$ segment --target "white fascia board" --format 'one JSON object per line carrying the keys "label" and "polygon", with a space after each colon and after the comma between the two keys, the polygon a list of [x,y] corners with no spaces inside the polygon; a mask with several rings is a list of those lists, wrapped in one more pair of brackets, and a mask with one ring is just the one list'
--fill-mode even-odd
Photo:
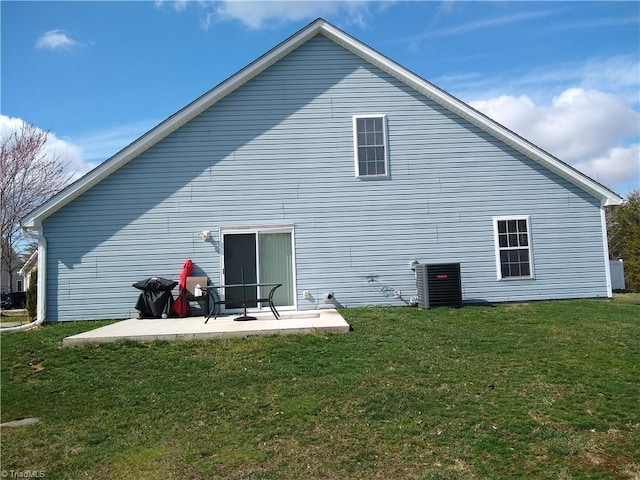
{"label": "white fascia board", "polygon": [[455,97],[444,91],[376,51],[358,41],[344,32],[325,22],[322,27],[323,34],[345,48],[372,64],[451,111],[459,115],[478,127],[500,140],[599,199],[603,206],[622,204],[623,200],[619,195],[607,188],[518,135]]}

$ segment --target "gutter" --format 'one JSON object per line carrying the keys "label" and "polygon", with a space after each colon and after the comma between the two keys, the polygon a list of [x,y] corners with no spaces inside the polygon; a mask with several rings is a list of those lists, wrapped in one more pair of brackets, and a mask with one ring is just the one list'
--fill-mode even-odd
{"label": "gutter", "polygon": [[41,231],[41,227],[35,227],[36,232],[28,230],[31,228],[22,226],[22,230],[25,237],[38,241],[38,272],[37,295],[37,313],[36,320],[30,323],[18,326],[5,328],[0,328],[0,333],[8,333],[26,330],[42,325],[44,323],[46,314],[46,262],[47,242]]}

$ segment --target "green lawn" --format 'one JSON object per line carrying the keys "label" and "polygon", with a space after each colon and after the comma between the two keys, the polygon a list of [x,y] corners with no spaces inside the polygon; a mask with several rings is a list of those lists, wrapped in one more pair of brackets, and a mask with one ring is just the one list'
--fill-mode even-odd
{"label": "green lawn", "polygon": [[524,479],[639,478],[640,470],[640,298],[626,297],[612,301],[574,301],[424,310],[408,308],[345,309],[341,312],[355,330],[343,335],[311,335],[143,344],[124,342],[97,346],[61,347],[63,337],[100,326],[106,322],[83,322],[50,326],[31,331],[1,335],[1,421],[40,417],[38,425],[2,429],[2,471],[38,471],[53,479],[437,479]]}
{"label": "green lawn", "polygon": [[12,325],[17,323],[21,324],[25,324],[30,323],[26,310],[2,310],[0,313],[0,327],[3,323],[8,324],[12,324]]}

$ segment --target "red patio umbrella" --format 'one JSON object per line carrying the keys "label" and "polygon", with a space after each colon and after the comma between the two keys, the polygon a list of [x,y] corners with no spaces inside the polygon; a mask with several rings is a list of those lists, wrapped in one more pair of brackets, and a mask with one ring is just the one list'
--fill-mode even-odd
{"label": "red patio umbrella", "polygon": [[181,317],[187,316],[189,312],[189,307],[188,303],[186,299],[186,281],[187,277],[191,276],[193,268],[193,263],[191,260],[187,260],[183,265],[178,284],[179,290],[179,295],[172,307],[172,311],[177,315]]}

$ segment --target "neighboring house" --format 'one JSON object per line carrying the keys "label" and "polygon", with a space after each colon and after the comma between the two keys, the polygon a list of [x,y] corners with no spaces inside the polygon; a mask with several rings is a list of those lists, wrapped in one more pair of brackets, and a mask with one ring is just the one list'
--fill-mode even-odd
{"label": "neighboring house", "polygon": [[318,19],[154,128],[23,219],[23,228],[39,241],[39,317],[48,321],[132,317],[138,292],[130,285],[153,275],[176,279],[186,258],[195,262],[194,274],[207,275],[213,284],[238,282],[242,270],[246,281],[283,282],[277,301],[281,308],[313,309],[323,306],[406,305],[417,292],[412,263],[460,262],[464,302],[498,302],[612,296],[603,206],[622,203],[620,196],[323,20]]}
{"label": "neighboring house", "polygon": [[23,283],[25,292],[29,288],[31,279],[31,273],[37,269],[38,253],[36,249],[28,258],[24,263],[23,267],[18,271],[18,275],[23,276]]}
{"label": "neighboring house", "polygon": [[[5,293],[24,290],[23,278],[19,275],[18,271],[24,260],[21,255],[12,250],[8,250],[11,252],[12,269],[13,271],[11,276],[6,266],[4,259],[4,249],[2,255],[2,261],[0,261],[0,292]],[[2,248],[5,248],[3,244]]]}

